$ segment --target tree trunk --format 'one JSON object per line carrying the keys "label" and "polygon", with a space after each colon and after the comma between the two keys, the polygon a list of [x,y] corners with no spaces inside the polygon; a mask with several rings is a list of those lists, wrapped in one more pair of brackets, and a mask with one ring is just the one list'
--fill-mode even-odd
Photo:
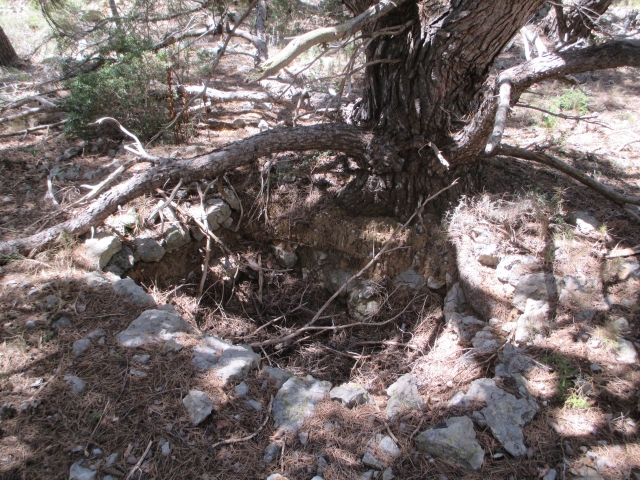
{"label": "tree trunk", "polygon": [[[403,5],[385,17],[368,33],[378,35],[366,50],[367,62],[396,59],[396,63],[378,63],[367,68],[365,92],[353,115],[354,122],[372,128],[374,132],[397,146],[397,156],[361,165],[362,171],[340,195],[343,206],[354,214],[379,215],[393,214],[401,218],[408,217],[419,200],[459,177],[459,184],[433,205],[440,209],[448,205],[448,201],[477,186],[480,165],[478,159],[490,134],[467,137],[464,149],[455,136],[472,120],[482,103],[491,65],[507,44],[531,18],[545,1],[541,0],[424,0],[416,4]],[[383,28],[404,26],[403,32],[395,35],[379,35]],[[367,6],[346,2],[350,8],[363,8]],[[440,160],[438,148],[450,165]]]}
{"label": "tree trunk", "polygon": [[0,25],[0,66],[5,67],[15,66],[20,63],[20,59],[14,49],[9,39]]}
{"label": "tree trunk", "polygon": [[259,0],[257,6],[257,10],[255,24],[255,36],[261,41],[256,45],[258,52],[258,61],[261,62],[265,61],[269,58],[268,51],[268,47],[266,41],[266,34],[267,8],[267,4],[266,0]]}

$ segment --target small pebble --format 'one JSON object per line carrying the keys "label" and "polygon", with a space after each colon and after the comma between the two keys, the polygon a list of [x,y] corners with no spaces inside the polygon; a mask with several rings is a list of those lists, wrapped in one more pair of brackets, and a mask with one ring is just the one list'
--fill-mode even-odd
{"label": "small pebble", "polygon": [[30,320],[26,322],[25,325],[26,328],[35,328],[36,326],[36,321],[34,320]]}
{"label": "small pebble", "polygon": [[235,394],[240,397],[243,396],[247,395],[249,389],[248,385],[244,382],[239,383],[236,387],[235,385],[234,391],[235,389]]}
{"label": "small pebble", "polygon": [[96,457],[102,455],[102,450],[98,448],[96,448],[92,450],[92,455]]}
{"label": "small pebble", "polygon": [[602,372],[602,367],[599,365],[595,364],[591,364],[590,366],[590,370],[594,373],[598,373]]}
{"label": "small pebble", "polygon": [[137,461],[136,457],[132,456],[129,456],[126,461],[127,461],[127,463],[131,465],[135,465],[137,462]]}

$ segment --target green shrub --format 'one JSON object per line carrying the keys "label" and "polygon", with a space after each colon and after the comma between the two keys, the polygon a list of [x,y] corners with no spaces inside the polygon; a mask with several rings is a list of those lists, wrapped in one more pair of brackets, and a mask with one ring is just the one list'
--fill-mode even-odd
{"label": "green shrub", "polygon": [[166,64],[154,55],[125,55],[119,57],[117,63],[107,65],[93,72],[82,74],[70,81],[67,87],[70,91],[70,95],[63,104],[69,116],[67,131],[82,138],[89,138],[95,135],[97,128],[87,125],[102,117],[114,117],[126,128],[142,139],[148,139],[156,133],[169,121],[166,100],[156,93],[161,90],[166,78]]}

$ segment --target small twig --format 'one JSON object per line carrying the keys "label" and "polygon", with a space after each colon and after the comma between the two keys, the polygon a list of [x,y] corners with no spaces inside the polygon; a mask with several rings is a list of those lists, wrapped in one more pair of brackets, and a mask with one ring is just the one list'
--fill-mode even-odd
{"label": "small twig", "polygon": [[135,466],[133,467],[125,479],[125,480],[129,480],[135,472],[135,471],[139,469],[145,458],[151,447],[154,441],[150,440],[142,456]]}
{"label": "small twig", "polygon": [[536,110],[549,115],[564,119],[571,120],[581,121],[611,129],[612,127],[602,122],[596,121],[590,121],[590,119],[597,118],[597,115],[581,116],[574,116],[557,113],[538,107],[528,104],[520,103],[516,103],[516,107],[526,108]]}
{"label": "small twig", "polygon": [[217,448],[218,446],[237,443],[247,441],[255,437],[264,427],[267,423],[269,419],[269,412],[271,411],[273,400],[273,396],[271,396],[270,402],[266,412],[265,418],[259,428],[253,433],[245,437],[239,438],[232,438],[220,441],[212,445],[210,448],[213,449]]}
{"label": "small twig", "polygon": [[168,200],[166,200],[162,203],[156,207],[149,217],[148,216],[147,222],[152,223],[157,215],[168,205],[173,201],[180,187],[181,187],[184,179],[180,178],[179,182],[173,190]]}
{"label": "small twig", "polygon": [[[358,272],[346,281],[327,301],[317,312],[311,320],[303,327],[287,335],[262,342],[251,344],[250,347],[259,347],[281,343],[290,340],[294,338],[304,331],[312,329],[312,325],[316,323],[326,309],[347,287],[350,283],[358,278],[376,263],[381,256],[385,253],[391,243],[400,231],[404,230],[423,209],[426,204],[456,184],[459,179],[455,179],[450,185],[440,190],[423,201],[419,203],[418,208],[404,224],[395,229],[378,253]],[[329,327],[333,329],[339,327]]]}
{"label": "small twig", "polygon": [[616,152],[619,152],[626,148],[628,146],[632,144],[640,142],[640,139],[636,139],[626,143],[621,147],[616,150]]}

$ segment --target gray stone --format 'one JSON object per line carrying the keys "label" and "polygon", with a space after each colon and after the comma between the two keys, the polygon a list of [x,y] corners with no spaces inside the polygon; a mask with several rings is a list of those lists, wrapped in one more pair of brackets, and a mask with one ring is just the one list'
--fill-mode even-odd
{"label": "gray stone", "polygon": [[396,477],[395,476],[391,467],[387,467],[382,473],[382,480],[392,480]]}
{"label": "gray stone", "polygon": [[25,327],[29,329],[35,328],[37,325],[36,321],[34,320],[29,320],[25,322]]}
{"label": "gray stone", "polygon": [[456,313],[460,314],[466,310],[466,298],[462,286],[458,283],[454,283],[446,295],[444,302],[443,313],[446,323],[450,321],[452,314]]}
{"label": "gray stone", "polygon": [[430,289],[434,290],[438,290],[446,285],[446,281],[438,279],[432,276],[430,276],[427,280],[427,287]]}
{"label": "gray stone", "polygon": [[517,322],[514,340],[517,343],[525,343],[532,340],[537,333],[545,333],[549,326],[549,314],[550,308],[549,303],[545,300],[536,300],[528,298],[525,305],[524,312],[519,318]]}
{"label": "gray stone", "polygon": [[528,299],[537,300],[543,300],[549,302],[553,302],[557,295],[557,287],[555,278],[553,274],[545,273],[537,273],[523,276],[515,286],[513,305],[524,313]]}
{"label": "gray stone", "polygon": [[133,303],[143,305],[156,306],[156,302],[150,294],[146,293],[142,287],[138,285],[130,278],[117,280],[113,285],[113,289],[117,294],[125,297]]}
{"label": "gray stone", "polygon": [[146,372],[132,368],[132,369],[129,370],[130,375],[138,377],[147,377],[148,375]]}
{"label": "gray stone", "polygon": [[617,342],[616,354],[615,354],[617,362],[624,364],[635,364],[637,361],[637,353],[634,346],[632,342],[624,339],[619,339]]}
{"label": "gray stone", "polygon": [[467,416],[449,418],[443,423],[421,433],[415,438],[416,446],[420,450],[453,463],[465,469],[478,471],[482,466],[484,458],[484,451],[477,442],[473,422]]}
{"label": "gray stone", "polygon": [[263,460],[267,464],[271,463],[276,460],[281,450],[281,446],[276,443],[272,443],[265,447]]}
{"label": "gray stone", "polygon": [[71,323],[70,319],[67,317],[61,317],[51,325],[55,329],[60,329],[70,325]]}
{"label": "gray stone", "polygon": [[86,385],[84,381],[77,376],[69,375],[65,375],[64,380],[71,388],[72,394],[79,395],[85,391]]}
{"label": "gray stone", "polygon": [[168,253],[181,248],[185,246],[191,242],[191,236],[188,229],[184,228],[180,228],[177,226],[171,226],[165,230],[163,237],[164,237],[163,243],[165,250]]}
{"label": "gray stone", "polygon": [[210,398],[204,392],[196,390],[191,390],[187,396],[183,399],[183,403],[189,415],[193,425],[198,425],[207,418],[213,409],[213,404]]}
{"label": "gray stone", "polygon": [[268,383],[277,389],[279,389],[283,386],[285,382],[293,376],[293,374],[287,371],[274,367],[266,366],[261,370],[268,375]]}
{"label": "gray stone", "polygon": [[308,443],[309,435],[309,433],[304,431],[300,431],[298,435],[300,443],[304,446],[305,445]]}
{"label": "gray stone", "polygon": [[392,458],[396,458],[401,455],[401,450],[397,444],[393,440],[390,436],[381,434],[377,434],[368,442],[367,447],[377,449],[384,454]]}
{"label": "gray stone", "polygon": [[362,462],[365,466],[378,470],[382,470],[387,466],[382,462],[380,461],[376,458],[371,454],[371,453],[367,452],[363,455]]}
{"label": "gray stone", "polygon": [[139,355],[134,355],[132,358],[133,361],[140,364],[145,364],[150,360],[151,356],[148,354],[141,354]]}
{"label": "gray stone", "polygon": [[498,347],[498,343],[493,334],[490,326],[488,326],[479,331],[478,331],[471,341],[474,348],[480,352],[485,353],[491,353],[496,351]]}
{"label": "gray stone", "polygon": [[183,333],[192,333],[193,327],[178,315],[170,312],[158,310],[148,310],[144,312],[129,325],[126,330],[117,335],[117,341],[119,345],[126,347],[137,347],[145,345],[162,343],[177,337]]}
{"label": "gray stone", "polygon": [[91,341],[89,338],[86,338],[75,341],[72,348],[74,355],[78,356],[85,352],[91,345]]}
{"label": "gray stone", "polygon": [[517,398],[512,394],[507,392],[496,386],[495,380],[484,378],[473,381],[469,390],[465,395],[461,392],[455,395],[448,404],[452,407],[469,407],[476,403],[483,403],[487,406],[479,411],[483,416],[494,437],[500,442],[509,453],[516,457],[524,455],[527,450],[523,442],[524,438],[522,428],[532,420],[538,409],[537,404],[526,388],[526,384],[524,378],[518,375],[513,377],[503,377],[507,380],[511,379],[518,391],[521,398]]}
{"label": "gray stone", "polygon": [[361,405],[367,403],[369,400],[369,395],[366,389],[359,384],[353,382],[349,382],[333,388],[330,392],[330,399],[338,401],[347,408],[352,408],[357,405]]}
{"label": "gray stone", "polygon": [[199,345],[194,348],[194,356],[192,361],[198,370],[203,371],[213,370],[222,382],[226,386],[229,382],[244,379],[252,369],[258,368],[261,357],[248,346],[244,345],[233,345],[210,335],[206,335],[202,339]]}
{"label": "gray stone", "polygon": [[105,465],[106,467],[110,467],[116,464],[119,460],[119,453],[114,453],[110,455],[105,459]]}
{"label": "gray stone", "polygon": [[220,199],[213,199],[208,202],[204,212],[203,211],[201,205],[193,206],[189,209],[189,214],[202,223],[208,223],[209,229],[212,231],[218,230],[222,226],[230,226],[231,216],[231,210],[228,203]]}
{"label": "gray stone", "polygon": [[102,455],[102,450],[98,448],[94,448],[91,453],[93,455],[91,456],[97,457]]}
{"label": "gray stone", "polygon": [[602,371],[602,367],[599,365],[595,364],[591,364],[590,366],[590,370],[594,373],[601,373]]}
{"label": "gray stone", "polygon": [[540,261],[534,256],[512,255],[503,258],[496,267],[496,276],[500,281],[509,283],[515,286],[520,281],[521,277],[530,273],[535,270],[540,268]]}
{"label": "gray stone", "polygon": [[163,351],[169,353],[176,353],[180,351],[184,348],[184,345],[183,345],[172,338],[165,342],[163,346]]}
{"label": "gray stone", "polygon": [[351,316],[358,320],[363,320],[379,312],[380,304],[377,298],[378,296],[378,291],[377,287],[373,282],[363,281],[354,286],[348,296],[347,305]]}
{"label": "gray stone", "polygon": [[108,285],[110,285],[120,279],[110,273],[103,274],[102,272],[94,271],[84,274],[83,278],[86,285],[91,288],[99,288]]}
{"label": "gray stone", "polygon": [[272,245],[272,249],[274,253],[276,260],[282,267],[287,269],[291,269],[295,266],[298,261],[298,257],[295,252],[291,252],[286,250],[282,247],[276,245]]}
{"label": "gray stone", "polygon": [[106,337],[107,334],[105,330],[101,329],[97,329],[95,330],[94,330],[88,334],[87,338],[93,339],[94,338],[102,338]]}
{"label": "gray stone", "polygon": [[414,270],[410,269],[403,272],[396,276],[393,280],[393,285],[398,288],[402,289],[419,290],[425,285],[425,281],[423,277]]}
{"label": "gray stone", "polygon": [[102,236],[104,237],[85,240],[84,247],[85,254],[90,263],[92,268],[101,270],[106,267],[113,255],[120,251],[122,247],[121,242],[114,236]]}
{"label": "gray stone", "polygon": [[239,383],[234,389],[236,396],[240,397],[244,396],[248,394],[249,389],[248,385],[244,382]]}
{"label": "gray stone", "polygon": [[522,374],[531,370],[534,364],[531,358],[523,354],[520,347],[510,343],[507,343],[499,354],[499,357],[502,363],[496,366],[495,372],[495,376],[498,377],[510,376],[516,374]]}
{"label": "gray stone", "polygon": [[313,477],[312,478],[311,480],[323,480],[323,477],[317,475]]}
{"label": "gray stone", "polygon": [[600,225],[598,221],[592,216],[587,213],[588,212],[572,212],[565,216],[565,220],[568,224],[576,226],[581,233],[587,234],[592,232],[597,229]]}
{"label": "gray stone", "polygon": [[113,255],[104,270],[119,276],[122,275],[133,267],[135,263],[135,257],[133,252],[130,248],[125,246],[120,251]]}
{"label": "gray stone", "polygon": [[386,414],[387,418],[392,418],[402,411],[410,409],[419,409],[423,407],[424,401],[418,392],[417,383],[415,377],[410,374],[404,374],[398,380],[388,387],[386,391],[390,398],[387,403],[386,410]]}
{"label": "gray stone", "polygon": [[557,476],[557,471],[554,469],[550,469],[544,476],[542,479],[543,480],[556,480]]}
{"label": "gray stone", "polygon": [[483,265],[484,266],[491,268],[496,268],[499,264],[500,260],[498,256],[485,254],[480,254],[477,258],[479,263]]}
{"label": "gray stone", "polygon": [[249,408],[256,411],[261,411],[262,409],[262,405],[259,401],[251,399],[246,401],[244,404]]}
{"label": "gray stone", "polygon": [[241,210],[241,205],[239,200],[233,190],[227,187],[224,187],[224,194],[225,192],[224,198],[226,202],[227,202],[232,210],[239,211]]}
{"label": "gray stone", "polygon": [[135,259],[144,262],[157,262],[162,259],[165,253],[164,247],[156,240],[149,238],[134,238],[133,243],[136,249],[134,253]]}
{"label": "gray stone", "polygon": [[49,295],[46,297],[45,304],[45,309],[50,310],[57,306],[59,303],[60,299],[55,295]]}
{"label": "gray stone", "polygon": [[163,439],[164,441],[165,442],[159,441],[159,445],[161,449],[161,454],[164,456],[169,456],[171,452],[171,446],[169,442]]}
{"label": "gray stone", "polygon": [[74,463],[70,468],[69,476],[69,480],[95,480],[97,477],[97,472],[82,465],[86,464],[91,465],[83,459]]}
{"label": "gray stone", "polygon": [[246,127],[247,125],[246,121],[244,119],[240,118],[237,118],[233,120],[232,125],[234,129],[242,129]]}
{"label": "gray stone", "polygon": [[448,323],[451,325],[459,340],[462,344],[470,343],[478,331],[485,327],[486,323],[473,316],[465,316],[454,311],[450,316]]}
{"label": "gray stone", "polygon": [[284,430],[292,433],[298,430],[302,424],[305,418],[313,413],[317,404],[322,401],[331,388],[331,383],[327,381],[320,381],[309,375],[304,378],[296,377],[292,377],[286,381],[277,393],[275,397],[272,410],[275,428]]}

